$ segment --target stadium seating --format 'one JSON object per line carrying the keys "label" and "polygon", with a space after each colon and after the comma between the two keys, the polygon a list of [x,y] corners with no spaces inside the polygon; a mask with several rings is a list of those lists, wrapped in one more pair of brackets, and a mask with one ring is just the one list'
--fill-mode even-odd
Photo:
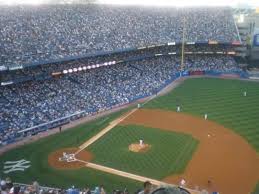
{"label": "stadium seating", "polygon": [[[13,142],[15,138],[22,136],[17,132],[25,129],[30,128],[47,123],[49,125],[36,128],[37,132],[49,128],[57,126],[68,121],[109,109],[115,106],[126,104],[143,97],[149,96],[156,93],[162,88],[176,78],[176,73],[180,71],[180,57],[169,55],[167,56],[160,56],[146,59],[126,62],[74,73],[64,75],[58,78],[52,77],[51,79],[36,81],[30,81],[8,86],[1,87],[0,100],[0,140],[2,144]],[[226,56],[203,56],[191,55],[186,57],[185,68],[188,70],[207,70],[232,71],[239,70],[233,58]],[[78,67],[89,64],[89,60],[84,61],[75,62],[62,66],[67,68]],[[34,69],[31,73],[37,73],[45,70],[40,68],[40,70]],[[26,136],[35,133],[33,130],[28,133],[22,135]],[[56,67],[60,72],[62,65],[51,66]],[[51,68],[45,71],[55,71],[55,69]]]}
{"label": "stadium seating", "polygon": [[[202,42],[210,40],[224,42],[231,42],[239,40],[238,34],[230,8],[207,8],[183,8],[179,9],[175,8],[135,7],[130,7],[91,5],[65,5],[47,6],[36,7],[8,7],[1,6],[0,11],[1,15],[0,20],[0,64],[8,66],[20,65],[36,63],[43,61],[55,60],[66,57],[106,51],[113,51],[117,49],[124,49],[133,48],[151,45],[165,44],[169,42],[177,42],[181,41],[184,27],[186,36],[185,41]],[[185,28],[183,23],[185,17]]]}

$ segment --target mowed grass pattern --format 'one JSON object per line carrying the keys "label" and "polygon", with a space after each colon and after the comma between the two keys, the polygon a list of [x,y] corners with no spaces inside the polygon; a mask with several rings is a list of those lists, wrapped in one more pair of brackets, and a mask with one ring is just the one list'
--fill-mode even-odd
{"label": "mowed grass pattern", "polygon": [[[198,144],[198,141],[194,139],[189,135],[167,131],[163,131],[159,129],[147,128],[142,126],[128,125],[126,126],[118,126],[114,128],[107,134],[89,147],[88,149],[93,153],[95,157],[93,162],[99,164],[135,174],[157,179],[161,179],[173,173],[182,173],[196,148]],[[149,151],[142,153],[136,153],[129,151],[128,146],[133,143],[138,143],[140,139],[144,139],[144,142],[152,146]]]}
{"label": "mowed grass pattern", "polygon": [[[103,184],[106,190],[110,192],[114,189],[119,189],[123,190],[126,186],[132,193],[138,188],[142,187],[142,183],[121,177],[109,174],[87,168],[83,168],[78,170],[58,170],[51,168],[48,164],[48,155],[52,152],[60,148],[77,147],[104,128],[112,121],[122,113],[120,112],[111,115],[107,117],[101,118],[92,122],[78,126],[73,129],[42,139],[34,143],[26,145],[11,151],[1,156],[0,157],[0,178],[10,177],[16,182],[32,184],[32,181],[36,180],[42,185],[65,188],[69,188],[73,185],[80,188],[84,188],[88,186],[92,188],[101,184]],[[4,161],[10,161],[21,160],[22,158],[31,162],[31,167],[24,172],[15,172],[8,174],[3,174]]]}
{"label": "mowed grass pattern", "polygon": [[[228,128],[233,129],[234,131],[242,136],[259,152],[259,83],[255,82],[238,80],[228,80],[213,78],[194,78],[187,80],[167,95],[157,98],[145,105],[144,108],[166,109],[167,110],[176,111],[177,104],[181,106],[181,111],[202,117],[207,113],[209,119],[217,122]],[[246,90],[247,96],[243,95]]]}
{"label": "mowed grass pattern", "polygon": [[254,192],[251,194],[259,194],[259,182],[256,187]]}

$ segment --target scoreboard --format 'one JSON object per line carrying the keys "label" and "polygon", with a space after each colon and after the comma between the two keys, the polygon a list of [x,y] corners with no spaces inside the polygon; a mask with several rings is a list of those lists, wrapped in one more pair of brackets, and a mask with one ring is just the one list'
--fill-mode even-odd
{"label": "scoreboard", "polygon": [[255,34],[254,37],[253,41],[254,39],[253,43],[253,46],[258,46],[259,48],[259,34]]}

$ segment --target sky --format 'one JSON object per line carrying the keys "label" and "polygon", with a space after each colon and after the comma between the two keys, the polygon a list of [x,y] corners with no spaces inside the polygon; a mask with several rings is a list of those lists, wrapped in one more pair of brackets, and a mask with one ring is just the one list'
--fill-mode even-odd
{"label": "sky", "polygon": [[[246,6],[259,7],[259,0],[96,0],[100,3],[113,4],[121,4],[125,5],[130,4],[152,5],[167,6],[180,6],[178,7],[187,6],[231,6],[235,7],[239,5]],[[30,4],[37,5],[49,2],[51,2],[51,0],[0,0],[0,4],[6,4],[10,5],[21,4]],[[66,1],[68,0],[63,0]]]}

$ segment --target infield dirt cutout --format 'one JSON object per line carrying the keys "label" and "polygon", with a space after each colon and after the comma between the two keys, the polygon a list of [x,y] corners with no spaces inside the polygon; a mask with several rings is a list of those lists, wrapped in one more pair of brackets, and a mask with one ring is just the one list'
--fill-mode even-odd
{"label": "infield dirt cutout", "polygon": [[[65,149],[60,149],[49,154],[48,158],[48,162],[50,166],[56,169],[78,169],[84,167],[85,167],[85,163],[84,163],[77,161],[70,162],[62,161],[58,160],[63,156],[63,153],[72,154],[76,153],[77,152],[79,148],[63,148]],[[93,159],[93,155],[89,152],[84,150],[82,151],[76,155],[76,158],[83,161],[87,162],[92,160]]]}
{"label": "infield dirt cutout", "polygon": [[259,158],[255,150],[249,145],[245,139],[235,133],[231,130],[226,128],[221,125],[211,121],[185,114],[168,111],[148,109],[140,109],[128,117],[120,124],[122,125],[135,124],[153,128],[178,132],[189,134],[200,141],[199,145],[192,158],[189,162],[183,174],[177,175],[173,175],[166,177],[162,180],[168,183],[178,184],[183,177],[186,181],[188,188],[194,188],[198,185],[200,189],[205,189],[211,192],[213,191],[217,191],[221,194],[250,194],[253,190],[259,180]]}

